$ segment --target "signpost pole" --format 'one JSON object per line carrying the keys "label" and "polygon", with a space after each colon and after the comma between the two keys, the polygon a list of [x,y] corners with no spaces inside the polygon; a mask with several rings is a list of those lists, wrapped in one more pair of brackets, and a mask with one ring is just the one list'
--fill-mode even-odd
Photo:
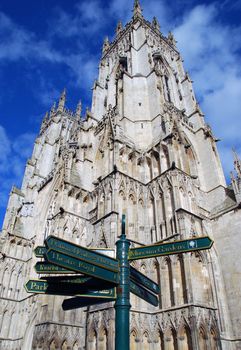
{"label": "signpost pole", "polygon": [[130,350],[129,337],[129,315],[131,306],[130,303],[130,265],[128,259],[128,254],[130,243],[126,238],[125,231],[125,214],[122,217],[122,233],[120,239],[116,242],[117,250],[117,259],[119,260],[120,272],[120,280],[119,285],[117,288],[117,297],[115,305],[115,315],[116,319],[115,324],[115,350]]}

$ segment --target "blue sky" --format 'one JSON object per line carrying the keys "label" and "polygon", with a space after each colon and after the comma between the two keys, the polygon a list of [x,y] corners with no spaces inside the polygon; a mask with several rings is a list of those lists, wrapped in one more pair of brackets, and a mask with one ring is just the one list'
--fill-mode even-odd
{"label": "blue sky", "polygon": [[[80,98],[85,108],[91,104],[91,87],[97,74],[97,69],[104,37],[113,38],[118,20],[122,20],[124,24],[131,18],[133,0],[70,0],[20,0],[1,0],[0,5],[0,228],[2,223],[10,189],[13,184],[21,186],[26,159],[30,157],[34,140],[37,135],[42,117],[45,113],[58,98],[63,88],[67,88],[67,107],[74,109]],[[241,141],[240,137],[241,123],[241,29],[241,0],[226,0],[217,2],[180,0],[142,0],[141,4],[144,10],[144,16],[150,21],[154,15],[159,19],[162,33],[167,34],[169,30],[173,31],[178,42],[178,47],[184,60],[184,65],[194,82],[194,89],[200,105],[213,129],[215,136],[221,139],[219,147],[227,181],[229,181],[229,172],[233,167],[231,147],[235,147],[238,153],[241,154]]]}

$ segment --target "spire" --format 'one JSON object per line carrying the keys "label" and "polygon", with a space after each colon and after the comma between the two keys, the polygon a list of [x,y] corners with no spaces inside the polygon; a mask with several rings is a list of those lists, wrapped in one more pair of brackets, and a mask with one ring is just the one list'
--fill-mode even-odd
{"label": "spire", "polygon": [[139,0],[134,0],[133,15],[134,18],[141,17],[142,17],[142,8],[141,8]]}
{"label": "spire", "polygon": [[176,46],[177,41],[176,41],[172,32],[169,32],[168,35],[167,39],[170,45],[175,46]]}
{"label": "spire", "polygon": [[46,112],[44,116],[43,121],[47,121],[48,119],[48,112]]}
{"label": "spire", "polygon": [[40,133],[44,130],[46,125],[47,125],[49,117],[48,119],[49,116],[47,111],[44,116],[41,124]]}
{"label": "spire", "polygon": [[56,110],[56,103],[54,102],[51,108],[50,113],[50,117],[51,117],[55,114]]}
{"label": "spire", "polygon": [[102,54],[103,54],[109,49],[110,45],[108,37],[106,37],[103,44],[102,50]]}
{"label": "spire", "polygon": [[234,158],[234,166],[237,176],[234,175],[232,171],[231,174],[231,179],[232,185],[237,203],[241,203],[241,161],[237,153],[234,149],[232,149]]}
{"label": "spire", "polygon": [[118,36],[121,32],[123,29],[122,23],[123,22],[119,21],[116,28],[116,35]]}
{"label": "spire", "polygon": [[81,99],[77,105],[77,106],[75,114],[76,119],[80,119],[81,117],[82,108],[82,104]]}
{"label": "spire", "polygon": [[60,97],[57,110],[59,112],[63,112],[66,100],[66,89],[64,89]]}
{"label": "spire", "polygon": [[153,17],[152,24],[152,25],[154,29],[155,30],[159,32],[160,30],[160,25],[156,17]]}
{"label": "spire", "polygon": [[236,151],[234,150],[236,149],[232,149],[234,160],[234,167],[239,178],[241,179],[241,161]]}

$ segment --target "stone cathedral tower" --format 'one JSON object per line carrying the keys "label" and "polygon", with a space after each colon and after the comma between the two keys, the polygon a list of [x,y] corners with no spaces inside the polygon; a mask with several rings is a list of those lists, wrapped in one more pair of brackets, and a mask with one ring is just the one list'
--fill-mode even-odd
{"label": "stone cathedral tower", "polygon": [[44,117],[39,134],[35,142],[32,157],[28,160],[21,190],[14,187],[11,192],[1,236],[0,309],[0,349],[23,350],[68,350],[114,350],[114,315],[113,303],[102,304],[98,306],[63,312],[61,306],[63,298],[44,295],[28,295],[22,286],[30,277],[37,278],[33,268],[36,260],[33,254],[34,246],[42,244],[47,235],[54,234],[87,247],[114,247],[120,231],[120,219],[122,212],[127,214],[127,236],[133,240],[148,244],[179,234],[178,239],[209,235],[214,241],[214,247],[209,251],[137,261],[134,266],[160,284],[159,307],[154,307],[135,297],[131,296],[131,349],[194,350],[241,349],[241,257],[239,252],[241,215],[241,161],[235,154],[235,172],[232,176],[232,185],[227,187],[225,181],[214,137],[195,98],[191,79],[184,69],[181,57],[172,34],[165,38],[155,17],[151,23],[144,19],[140,3],[135,0],[132,20],[123,28],[120,22],[117,27],[115,40],[111,43],[105,39],[99,67],[99,75],[94,84],[91,110],[81,117],[81,103],[74,114],[65,107],[66,92],[62,94],[58,104]]}

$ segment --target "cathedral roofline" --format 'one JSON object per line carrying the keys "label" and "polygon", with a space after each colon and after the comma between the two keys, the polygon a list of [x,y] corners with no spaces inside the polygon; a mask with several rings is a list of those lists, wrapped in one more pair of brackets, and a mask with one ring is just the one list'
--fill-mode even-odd
{"label": "cathedral roofline", "polygon": [[140,4],[138,0],[134,2],[134,8],[133,10],[134,14],[132,18],[121,30],[119,28],[118,35],[117,33],[113,42],[109,42],[108,38],[106,38],[104,43],[103,45],[102,58],[100,59],[104,59],[115,46],[118,42],[122,40],[122,39],[131,28],[133,28],[133,25],[139,21],[140,23],[145,25],[156,35],[163,40],[164,40],[167,45],[179,55],[180,55],[179,51],[174,46],[176,42],[172,33],[170,31],[167,38],[160,31],[160,26],[158,21],[156,17],[153,18],[153,22],[152,23],[145,19],[143,15],[142,14],[142,9],[137,11],[138,10],[134,10],[136,5],[139,9]]}

